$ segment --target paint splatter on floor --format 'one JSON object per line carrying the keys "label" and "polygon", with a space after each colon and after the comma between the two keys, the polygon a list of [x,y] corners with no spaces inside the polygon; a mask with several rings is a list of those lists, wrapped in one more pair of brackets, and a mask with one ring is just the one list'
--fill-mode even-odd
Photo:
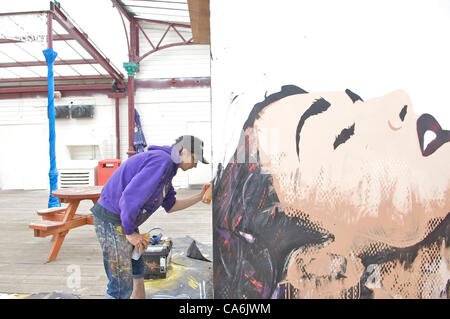
{"label": "paint splatter on floor", "polygon": [[[186,252],[193,239],[187,236],[183,238],[177,238],[173,240],[172,257],[166,278],[162,279],[153,279],[145,280],[146,295],[148,299],[208,299],[213,298],[212,269],[212,263],[205,261],[187,257]],[[197,242],[198,247],[204,256],[210,256],[212,248]]]}

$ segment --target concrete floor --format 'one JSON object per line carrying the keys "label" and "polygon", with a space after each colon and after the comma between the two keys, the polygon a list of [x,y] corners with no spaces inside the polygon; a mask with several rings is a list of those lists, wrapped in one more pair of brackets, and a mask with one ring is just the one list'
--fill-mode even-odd
{"label": "concrete floor", "polygon": [[[107,281],[104,271],[100,248],[92,225],[86,225],[73,230],[68,233],[56,260],[45,265],[46,258],[51,247],[50,236],[45,238],[33,237],[33,230],[28,228],[29,223],[34,220],[39,220],[36,210],[47,207],[49,192],[45,190],[9,190],[0,192],[0,295],[17,294],[33,294],[60,291],[77,295],[81,298],[103,298],[105,292]],[[140,227],[141,234],[158,225],[164,230],[163,234],[173,238],[189,236],[208,247],[212,246],[212,215],[211,206],[200,202],[186,210],[168,214],[161,208]],[[178,199],[192,196],[200,191],[196,189],[181,189],[176,191]],[[92,205],[91,201],[84,201],[80,203],[79,212],[87,212]]]}

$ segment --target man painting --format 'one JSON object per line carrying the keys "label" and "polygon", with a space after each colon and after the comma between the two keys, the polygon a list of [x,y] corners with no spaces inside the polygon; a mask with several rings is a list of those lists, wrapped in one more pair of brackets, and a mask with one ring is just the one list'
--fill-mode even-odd
{"label": "man painting", "polygon": [[144,274],[145,268],[143,255],[137,260],[132,259],[132,252],[134,248],[140,254],[147,248],[149,241],[147,237],[139,233],[138,227],[143,223],[161,206],[169,213],[188,208],[201,200],[209,185],[204,185],[200,193],[186,199],[177,199],[175,190],[172,185],[172,180],[180,167],[184,171],[196,168],[198,162],[209,163],[203,156],[203,141],[193,136],[185,135],[178,138],[172,146],[150,146],[146,152],[137,154],[126,160],[113,174],[108,180],[103,189],[99,201],[91,210],[94,215],[94,224],[98,240],[102,249],[105,269],[109,281],[105,297],[112,299],[145,299]]}

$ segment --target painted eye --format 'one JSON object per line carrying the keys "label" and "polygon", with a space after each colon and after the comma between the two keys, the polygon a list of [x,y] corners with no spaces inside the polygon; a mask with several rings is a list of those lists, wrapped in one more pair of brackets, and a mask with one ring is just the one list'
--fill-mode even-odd
{"label": "painted eye", "polygon": [[346,89],[345,92],[350,98],[354,104],[355,103],[358,101],[362,101],[363,103],[363,99],[361,97],[350,90],[348,89]]}
{"label": "painted eye", "polygon": [[402,109],[400,113],[399,112],[399,116],[402,122],[403,120],[404,122],[404,119],[407,113],[407,105],[405,105]]}
{"label": "painted eye", "polygon": [[336,138],[334,143],[333,146],[335,150],[339,145],[340,145],[344,143],[348,140],[350,139],[350,137],[354,135],[355,125],[355,123],[347,128],[344,128]]}

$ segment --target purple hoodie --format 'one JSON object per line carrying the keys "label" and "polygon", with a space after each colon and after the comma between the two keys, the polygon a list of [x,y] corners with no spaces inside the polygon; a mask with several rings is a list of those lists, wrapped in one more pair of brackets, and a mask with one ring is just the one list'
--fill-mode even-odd
{"label": "purple hoodie", "polygon": [[167,212],[172,208],[176,200],[175,196],[176,194],[172,185],[172,179],[176,174],[180,160],[178,151],[172,146],[150,146],[147,152],[139,153],[126,160],[114,173],[108,180],[103,189],[98,203],[110,212],[120,216],[121,221],[124,234],[128,235],[133,233],[136,228],[144,222],[162,205]]}

